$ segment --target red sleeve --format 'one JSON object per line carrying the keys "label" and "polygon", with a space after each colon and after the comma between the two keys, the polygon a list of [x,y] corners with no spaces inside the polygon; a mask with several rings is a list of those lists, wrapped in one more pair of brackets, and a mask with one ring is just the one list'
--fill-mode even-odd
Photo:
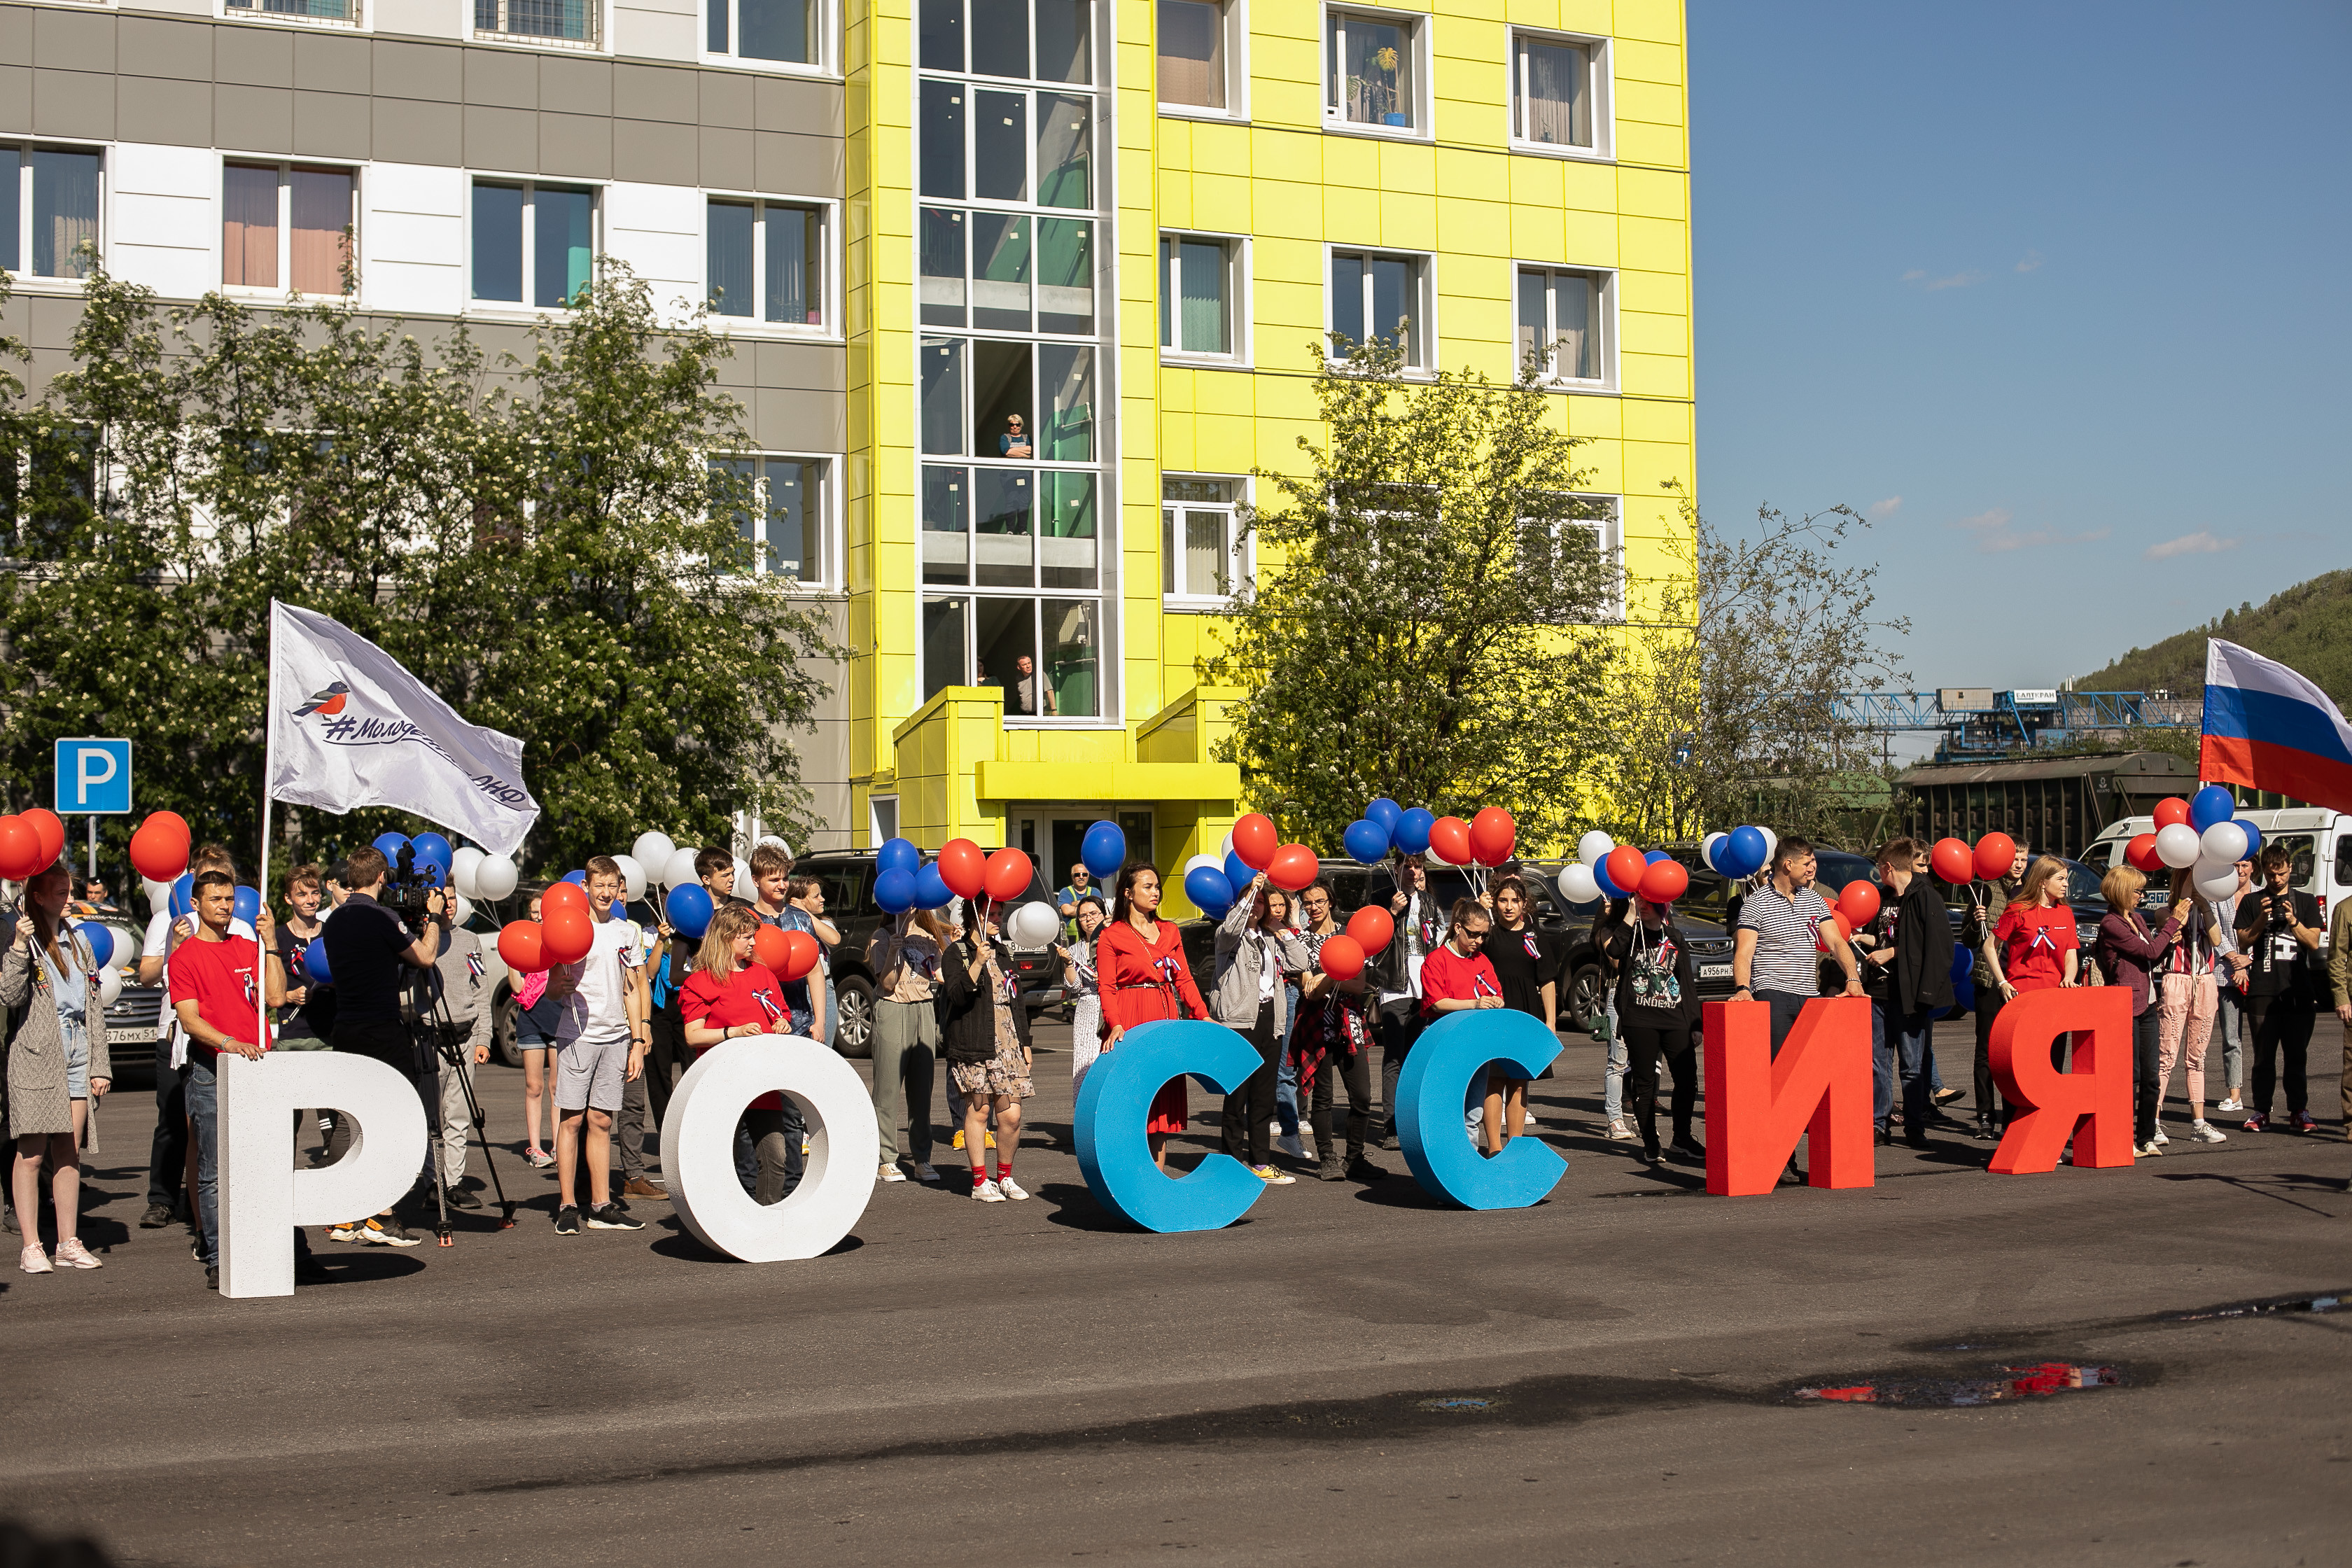
{"label": "red sleeve", "polygon": [[173,953],[167,964],[170,1003],[174,1006],[182,1001],[200,1001],[195,967],[201,961],[195,942],[192,940],[183,942]]}
{"label": "red sleeve", "polygon": [[698,971],[688,978],[680,992],[680,1010],[682,1021],[690,1023],[704,1019],[717,1002],[717,987],[707,972]]}
{"label": "red sleeve", "polygon": [[1993,935],[1995,942],[2005,947],[2012,942],[2017,933],[2019,919],[2015,905],[2004,910],[1994,929]]}
{"label": "red sleeve", "polygon": [[1466,1000],[1470,997],[1469,978],[1474,972],[1449,946],[1442,946],[1424,959],[1421,974],[1423,1004],[1443,1000]]}

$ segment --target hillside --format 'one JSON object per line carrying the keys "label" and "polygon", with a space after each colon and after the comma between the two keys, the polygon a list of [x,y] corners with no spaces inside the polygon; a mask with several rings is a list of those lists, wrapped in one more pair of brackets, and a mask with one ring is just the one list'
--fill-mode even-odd
{"label": "hillside", "polygon": [[2074,688],[2084,690],[2168,690],[2180,699],[2202,696],[2207,637],[2216,636],[2291,666],[2318,684],[2342,708],[2352,711],[2352,571],[2335,571],[2286,589],[2259,606],[2242,605],[2208,625],[2173,636],[2146,649],[2137,648],[2105,668],[2076,679]]}

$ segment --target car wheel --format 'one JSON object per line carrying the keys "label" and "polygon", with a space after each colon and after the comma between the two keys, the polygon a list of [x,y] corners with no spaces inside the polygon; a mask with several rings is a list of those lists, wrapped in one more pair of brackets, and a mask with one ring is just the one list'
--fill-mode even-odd
{"label": "car wheel", "polygon": [[1605,1016],[1604,990],[1601,973],[1597,965],[1588,965],[1575,970],[1570,981],[1569,1006],[1573,1027],[1589,1031],[1596,1027]]}
{"label": "car wheel", "polygon": [[511,989],[502,985],[493,1003],[492,1041],[497,1058],[510,1068],[521,1068],[523,1061],[517,1034],[516,1016],[517,1006]]}
{"label": "car wheel", "polygon": [[847,976],[839,981],[834,996],[839,1014],[833,1035],[835,1051],[849,1058],[871,1058],[875,1020],[875,998],[871,982],[860,976]]}

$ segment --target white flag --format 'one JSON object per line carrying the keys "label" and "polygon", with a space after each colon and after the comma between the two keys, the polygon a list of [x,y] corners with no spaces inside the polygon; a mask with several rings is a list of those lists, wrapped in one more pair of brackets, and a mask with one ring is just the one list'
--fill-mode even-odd
{"label": "white flag", "polygon": [[520,847],[541,808],[522,784],[520,741],[462,721],[449,706],[380,648],[329,617],[272,600],[269,691],[270,797],[341,813],[362,806],[394,806],[463,834],[497,854],[510,855]]}

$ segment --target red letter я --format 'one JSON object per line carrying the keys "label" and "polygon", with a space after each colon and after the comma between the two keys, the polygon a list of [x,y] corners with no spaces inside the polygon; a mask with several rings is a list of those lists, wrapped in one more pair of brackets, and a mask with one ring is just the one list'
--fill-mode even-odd
{"label": "red letter \u044f", "polygon": [[1755,1195],[1773,1191],[1801,1137],[1810,1132],[1808,1183],[1815,1187],[1867,1187],[1874,1182],[1871,1001],[1841,996],[1807,1001],[1777,1058],[1771,1051],[1769,1005],[1762,1001],[1706,1004],[1703,1009],[1707,1134],[1707,1191],[1717,1195]]}
{"label": "red letter \u044f", "polygon": [[[2117,985],[2022,991],[2001,1007],[1990,1035],[1988,1058],[2001,1094],[2012,1106],[2011,1121],[1989,1168],[1997,1173],[2049,1173],[2073,1137],[2075,1165],[2105,1168],[2132,1165],[2133,1035],[2129,990]],[[2072,1031],[2074,1039],[2070,1071],[2060,1072],[2051,1058],[2055,1037]],[[2088,1137],[2078,1135],[2078,1121],[2089,1118]]]}

